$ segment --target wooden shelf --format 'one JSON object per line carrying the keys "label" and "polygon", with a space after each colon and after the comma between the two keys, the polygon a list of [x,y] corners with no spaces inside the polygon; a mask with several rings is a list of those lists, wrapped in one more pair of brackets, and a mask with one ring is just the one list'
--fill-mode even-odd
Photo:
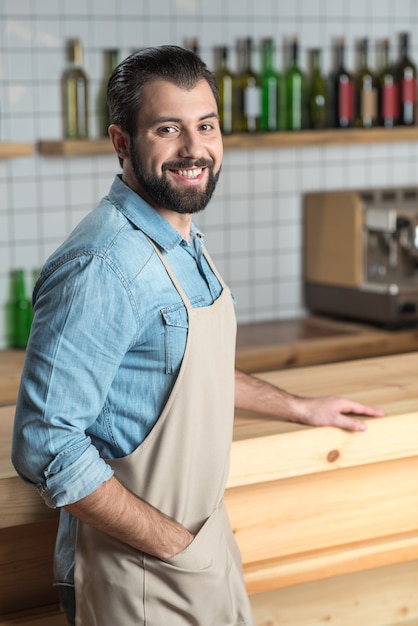
{"label": "wooden shelf", "polygon": [[101,139],[81,140],[42,140],[38,142],[38,150],[40,154],[47,156],[64,156],[68,157],[75,156],[83,156],[105,154],[114,154],[113,146],[109,138],[99,138]]}
{"label": "wooden shelf", "polygon": [[30,156],[33,154],[33,144],[26,142],[25,143],[21,142],[17,143],[13,142],[0,142],[0,159],[12,158]]}
{"label": "wooden shelf", "polygon": [[[363,129],[342,129],[308,130],[296,132],[248,133],[243,133],[224,136],[224,146],[226,150],[241,149],[274,149],[337,145],[349,145],[383,143],[401,143],[418,141],[418,126],[416,127],[398,127],[390,129],[381,128]],[[113,146],[108,138],[81,140],[43,140],[38,143],[38,151],[45,156],[82,156],[114,153]]]}
{"label": "wooden shelf", "polygon": [[398,127],[390,129],[383,128],[361,129],[341,129],[307,130],[296,132],[287,131],[287,132],[243,134],[224,136],[224,145],[226,149],[272,149],[312,147],[336,145],[349,145],[383,143],[402,143],[418,141],[418,126],[416,127]]}

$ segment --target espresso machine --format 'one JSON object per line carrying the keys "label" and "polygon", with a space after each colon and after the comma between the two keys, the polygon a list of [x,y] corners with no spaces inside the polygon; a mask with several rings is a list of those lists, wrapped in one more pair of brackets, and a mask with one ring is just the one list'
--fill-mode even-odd
{"label": "espresso machine", "polygon": [[304,235],[305,239],[304,280],[306,306],[314,312],[370,322],[389,327],[418,324],[418,186],[404,188],[366,189],[351,191],[307,193],[304,198]]}

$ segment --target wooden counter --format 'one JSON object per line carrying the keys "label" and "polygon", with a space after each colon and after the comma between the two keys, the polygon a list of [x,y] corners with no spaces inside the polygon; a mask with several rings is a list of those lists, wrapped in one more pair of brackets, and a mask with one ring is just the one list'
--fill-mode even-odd
{"label": "wooden counter", "polygon": [[326,622],[347,626],[358,625],[418,624],[418,492],[416,485],[418,466],[418,353],[413,353],[334,364],[263,373],[261,377],[290,391],[306,396],[336,394],[385,408],[385,418],[368,418],[368,430],[363,433],[351,433],[332,428],[311,428],[264,418],[253,414],[237,413],[232,451],[230,476],[225,498],[232,525],[242,553],[246,584],[252,600],[258,626],[306,626]]}
{"label": "wooden counter", "polygon": [[[310,428],[241,412],[236,414],[230,473],[225,498],[232,526],[242,553],[246,583],[254,609],[258,626],[308,626],[327,622],[345,626],[357,625],[382,626],[418,623],[418,491],[416,487],[418,468],[418,353],[413,353],[333,364],[263,373],[261,377],[298,394],[307,395],[337,394],[384,407],[386,416],[369,420],[366,433],[351,433],[332,428]],[[8,590],[0,604],[0,624],[14,624],[2,620],[1,613],[13,610],[13,601],[22,608],[22,586],[27,589],[32,578],[36,580],[36,597],[29,601],[47,604],[52,598],[50,566],[57,514],[43,506],[37,494],[17,478],[10,463],[8,450],[13,412],[12,407],[0,409],[1,436],[0,479],[0,589]],[[32,529],[36,530],[36,542],[32,538]]]}

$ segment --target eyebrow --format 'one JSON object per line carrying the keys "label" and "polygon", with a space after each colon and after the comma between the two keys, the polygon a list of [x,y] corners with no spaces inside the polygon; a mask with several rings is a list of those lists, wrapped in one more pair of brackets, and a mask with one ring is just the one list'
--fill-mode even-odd
{"label": "eyebrow", "polygon": [[[169,117],[162,116],[162,117],[155,118],[151,123],[151,127],[157,124],[174,122],[177,123],[183,123],[183,118]],[[219,115],[215,112],[211,112],[201,117],[196,121],[202,121],[206,119],[209,119],[214,118],[218,119]]]}

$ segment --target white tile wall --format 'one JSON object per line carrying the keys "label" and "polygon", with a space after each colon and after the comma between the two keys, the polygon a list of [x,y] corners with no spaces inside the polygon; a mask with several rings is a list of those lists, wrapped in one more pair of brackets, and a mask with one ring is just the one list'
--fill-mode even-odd
{"label": "white tile wall", "polygon": [[[212,67],[213,46],[224,42],[233,45],[237,37],[252,36],[257,41],[268,34],[278,43],[277,66],[282,66],[281,47],[285,38],[298,33],[302,45],[301,64],[305,63],[307,49],[314,46],[322,47],[324,72],[329,73],[333,38],[344,35],[348,44],[347,63],[351,68],[354,61],[354,41],[366,35],[373,40],[388,36],[394,43],[400,30],[412,32],[413,54],[418,61],[418,2],[411,0],[213,0],[22,0],[0,0],[0,139],[10,141],[32,141],[61,137],[59,79],[65,63],[64,45],[67,37],[80,36],[84,45],[84,64],[91,81],[91,129],[96,133],[94,105],[101,78],[103,48],[119,47],[121,59],[135,48],[166,43],[182,44],[185,37],[198,36],[203,59]],[[418,147],[413,144],[395,145],[331,147],[281,150],[233,151],[225,153],[223,173],[214,200],[197,221],[207,234],[210,250],[236,295],[239,321],[287,318],[303,314],[302,283],[302,193],[310,190],[385,185],[416,184]],[[0,348],[5,346],[4,306],[8,296],[10,271],[21,266],[27,270],[29,284],[34,269],[38,268],[75,225],[107,191],[118,168],[116,157],[105,156],[68,159],[44,157],[36,154],[29,158],[0,161]],[[258,68],[258,57],[255,53],[254,64]]]}

